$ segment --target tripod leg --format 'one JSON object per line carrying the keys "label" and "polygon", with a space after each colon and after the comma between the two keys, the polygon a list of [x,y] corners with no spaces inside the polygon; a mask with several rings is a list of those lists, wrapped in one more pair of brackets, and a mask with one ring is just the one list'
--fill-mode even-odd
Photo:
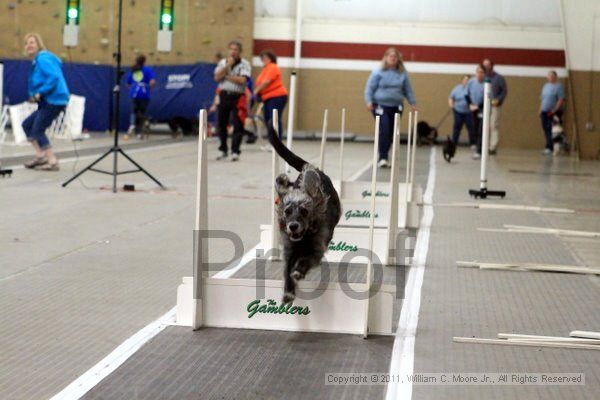
{"label": "tripod leg", "polygon": [[[117,181],[118,169],[117,165],[118,153],[116,152],[114,152],[113,167],[113,174],[112,172],[113,178],[113,193],[116,193],[117,191]],[[118,135],[118,131],[114,134]],[[120,147],[119,150],[120,152]]]}
{"label": "tripod leg", "polygon": [[160,182],[147,171],[136,162],[130,157],[120,148],[117,150],[128,160],[133,164],[142,172],[145,174],[156,183],[163,189],[167,188],[161,184],[163,183]]}
{"label": "tripod leg", "polygon": [[65,187],[70,183],[88,170],[92,168],[93,167],[107,156],[112,152],[114,151],[114,148],[111,148],[100,157],[92,163],[83,169],[67,181],[62,184],[62,187]]}

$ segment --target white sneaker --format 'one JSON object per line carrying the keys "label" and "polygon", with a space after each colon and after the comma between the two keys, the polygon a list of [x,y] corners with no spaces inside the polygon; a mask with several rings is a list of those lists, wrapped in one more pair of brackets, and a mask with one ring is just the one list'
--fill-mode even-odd
{"label": "white sneaker", "polygon": [[552,153],[552,151],[551,150],[546,148],[546,149],[543,150],[542,154],[545,155],[551,155]]}
{"label": "white sneaker", "polygon": [[239,160],[239,154],[235,153],[233,153],[231,157],[231,161],[233,161],[234,162]]}
{"label": "white sneaker", "polygon": [[385,159],[380,159],[377,165],[378,168],[388,168],[389,166],[389,164],[387,160]]}
{"label": "white sneaker", "polygon": [[227,159],[227,153],[223,152],[220,152],[220,153],[217,157],[216,159],[219,160],[223,160]]}
{"label": "white sneaker", "polygon": [[472,159],[477,160],[481,158],[481,155],[478,153],[473,153],[472,158]]}

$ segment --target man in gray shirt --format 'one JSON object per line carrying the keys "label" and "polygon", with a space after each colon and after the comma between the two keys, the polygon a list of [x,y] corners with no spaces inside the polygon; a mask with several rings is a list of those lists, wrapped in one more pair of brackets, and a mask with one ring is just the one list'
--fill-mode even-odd
{"label": "man in gray shirt", "polygon": [[490,79],[492,87],[491,99],[492,111],[491,109],[490,126],[491,129],[489,151],[491,155],[496,154],[496,151],[499,140],[499,120],[501,107],[507,95],[507,87],[506,82],[503,76],[497,73],[494,69],[494,64],[491,60],[486,58],[482,63],[486,73],[486,77]]}
{"label": "man in gray shirt", "polygon": [[233,126],[232,146],[232,161],[237,161],[241,152],[240,147],[244,130],[243,123],[238,115],[238,106],[241,101],[245,101],[245,93],[247,81],[251,76],[251,67],[248,61],[240,57],[242,50],[242,46],[240,42],[236,41],[231,41],[228,46],[229,57],[220,60],[214,72],[214,79],[218,83],[219,97],[218,116],[217,114],[219,136],[221,144],[219,148],[220,154],[217,159],[226,159],[228,155],[227,134],[227,128],[230,122]]}

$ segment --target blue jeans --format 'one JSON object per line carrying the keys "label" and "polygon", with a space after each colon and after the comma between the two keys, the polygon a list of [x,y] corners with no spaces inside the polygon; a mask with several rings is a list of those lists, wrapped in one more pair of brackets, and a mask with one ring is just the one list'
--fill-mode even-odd
{"label": "blue jeans", "polygon": [[287,103],[288,98],[287,94],[283,96],[274,97],[263,101],[265,107],[263,108],[265,119],[267,126],[272,123],[272,115],[274,109],[278,110],[278,132],[280,139],[283,133],[282,126],[283,115],[283,111]]}
{"label": "blue jeans", "polygon": [[383,159],[388,160],[388,154],[393,141],[393,129],[395,112],[396,113],[402,114],[398,106],[380,106],[376,104],[373,104],[373,109],[372,113],[375,118],[377,115],[376,110],[379,106],[383,111],[382,115],[380,115],[379,136],[379,160]]}
{"label": "blue jeans", "polygon": [[452,140],[457,145],[460,136],[461,130],[463,125],[466,125],[467,131],[468,133],[469,145],[473,145],[476,144],[476,140],[474,130],[472,112],[465,113],[461,113],[453,109],[454,116],[454,120]]}
{"label": "blue jeans", "polygon": [[22,127],[29,141],[36,141],[41,149],[44,150],[52,147],[45,133],[45,130],[51,125],[54,120],[66,107],[65,105],[54,105],[41,101],[38,105],[38,109],[22,122]]}
{"label": "blue jeans", "polygon": [[545,148],[549,150],[553,150],[552,129],[552,121],[553,117],[547,115],[547,112],[542,111],[540,114],[542,126],[544,132],[546,143]]}

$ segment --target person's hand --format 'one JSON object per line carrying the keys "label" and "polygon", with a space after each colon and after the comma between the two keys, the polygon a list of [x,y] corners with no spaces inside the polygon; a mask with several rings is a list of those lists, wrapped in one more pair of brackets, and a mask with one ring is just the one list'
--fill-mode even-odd
{"label": "person's hand", "polygon": [[497,99],[492,99],[491,101],[491,105],[494,106],[498,106],[499,102]]}
{"label": "person's hand", "polygon": [[366,106],[368,110],[369,111],[373,111],[374,107],[372,103],[368,103]]}
{"label": "person's hand", "polygon": [[411,108],[413,112],[418,111],[418,109],[416,105],[411,105]]}
{"label": "person's hand", "polygon": [[469,108],[471,111],[475,111],[478,110],[479,107],[478,106],[474,104],[470,104],[469,107]]}
{"label": "person's hand", "polygon": [[233,65],[235,61],[233,58],[234,57],[227,57],[227,67],[229,67],[233,66]]}
{"label": "person's hand", "polygon": [[41,95],[38,93],[36,93],[28,99],[28,102],[32,103],[36,103],[40,101],[41,99]]}
{"label": "person's hand", "polygon": [[212,104],[209,109],[208,112],[211,113],[215,112],[216,110],[216,104]]}
{"label": "person's hand", "polygon": [[547,114],[548,117],[552,118],[554,114],[554,112],[552,111],[548,111]]}

